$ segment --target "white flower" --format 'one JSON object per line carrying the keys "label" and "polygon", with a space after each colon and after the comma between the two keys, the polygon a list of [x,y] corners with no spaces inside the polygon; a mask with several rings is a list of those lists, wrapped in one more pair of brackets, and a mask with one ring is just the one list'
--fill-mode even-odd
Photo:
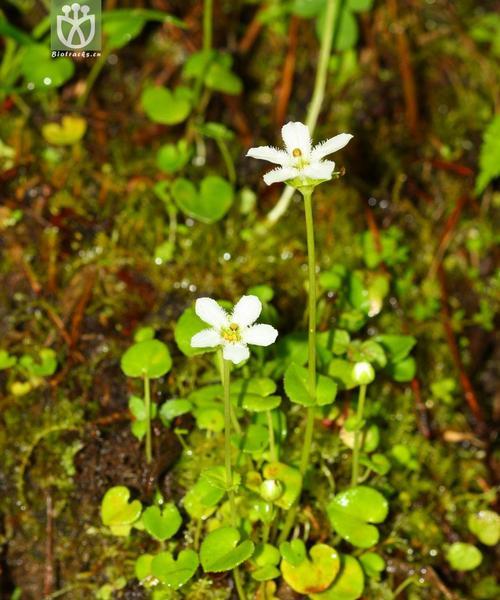
{"label": "white flower", "polygon": [[262,304],[254,294],[242,297],[234,307],[231,316],[213,299],[206,297],[197,299],[195,306],[195,311],[199,318],[208,323],[211,327],[203,330],[193,336],[191,340],[191,347],[200,348],[223,346],[223,358],[237,364],[249,357],[250,353],[247,345],[270,346],[276,339],[278,332],[272,325],[262,324],[254,324],[261,312]]}
{"label": "white flower", "polygon": [[264,180],[267,185],[278,182],[284,182],[298,178],[302,180],[304,185],[311,185],[310,180],[330,180],[335,167],[335,162],[322,159],[326,156],[346,146],[353,136],[346,133],[342,133],[312,147],[311,137],[308,126],[300,122],[290,122],[282,127],[282,136],[287,150],[283,150],[268,146],[263,146],[252,148],[247,152],[247,156],[281,165],[264,175]]}

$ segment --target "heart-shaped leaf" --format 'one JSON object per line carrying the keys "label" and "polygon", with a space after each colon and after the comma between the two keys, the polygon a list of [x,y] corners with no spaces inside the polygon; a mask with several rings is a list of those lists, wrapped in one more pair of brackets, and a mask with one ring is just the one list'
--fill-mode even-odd
{"label": "heart-shaped leaf", "polygon": [[284,490],[282,496],[275,501],[276,505],[288,511],[292,507],[299,495],[302,488],[302,478],[299,471],[281,462],[274,462],[266,465],[263,470],[264,479],[272,479],[280,481],[283,485]]}
{"label": "heart-shaped leaf", "polygon": [[359,563],[355,558],[348,555],[341,555],[341,570],[334,582],[327,590],[321,593],[314,593],[310,595],[311,600],[357,600],[362,596],[364,587],[364,576],[363,571]]}
{"label": "heart-shaped leaf", "polygon": [[87,128],[87,122],[81,117],[68,115],[62,116],[61,124],[57,123],[48,123],[42,126],[42,134],[46,141],[54,145],[72,145],[80,141],[83,137]]}
{"label": "heart-shaped leaf", "polygon": [[297,592],[308,595],[326,590],[335,578],[340,568],[340,559],[336,550],[328,545],[322,544],[317,544],[310,549],[310,558],[306,558],[300,564],[296,565],[289,563],[285,558],[281,564],[281,569],[283,577],[290,587]]}
{"label": "heart-shaped leaf", "polygon": [[147,532],[157,540],[163,541],[172,537],[179,529],[182,523],[182,518],[176,506],[172,503],[168,503],[161,509],[157,506],[152,506],[146,509],[142,516],[142,521]]}
{"label": "heart-shaped leaf", "polygon": [[15,365],[17,361],[16,357],[9,355],[9,353],[8,352],[4,350],[0,350],[0,370],[1,370],[7,369]]}
{"label": "heart-shaped leaf", "polygon": [[135,500],[129,503],[130,491],[125,486],[115,486],[107,491],[103,498],[101,505],[101,518],[104,525],[109,526],[114,534],[126,536],[130,531],[131,525],[139,519],[142,510],[142,506],[140,500]]}
{"label": "heart-shaped leaf", "polygon": [[388,504],[386,499],[375,489],[365,486],[357,486],[338,494],[328,505],[327,512],[333,527],[340,536],[355,546],[362,548],[367,548],[377,544],[379,537],[378,528],[368,523],[379,523],[384,521],[388,512]]}
{"label": "heart-shaped leaf", "polygon": [[452,568],[461,571],[466,571],[473,570],[481,564],[483,558],[481,551],[471,544],[460,542],[456,542],[450,546],[447,552],[446,557]]}
{"label": "heart-shaped leaf", "polygon": [[280,544],[280,551],[283,558],[285,560],[293,566],[297,566],[303,562],[306,558],[306,548],[303,540],[299,539],[294,539],[291,541],[285,541]]}
{"label": "heart-shaped leaf", "polygon": [[179,87],[172,91],[163,87],[149,87],[144,90],[141,97],[141,103],[145,112],[150,119],[155,122],[168,125],[174,125],[182,122],[187,118],[191,110],[191,91],[187,88]]}
{"label": "heart-shaped leaf", "polygon": [[198,554],[189,548],[180,552],[176,561],[170,552],[162,552],[153,558],[151,565],[151,570],[152,574],[171,589],[178,589],[193,577],[198,567],[199,563]]}
{"label": "heart-shaped leaf", "polygon": [[122,357],[121,362],[122,371],[129,377],[142,377],[157,378],[166,374],[170,369],[172,365],[172,361],[170,353],[167,346],[158,340],[152,339],[137,343],[131,346]]}
{"label": "heart-shaped leaf", "polygon": [[284,382],[285,392],[292,402],[306,406],[311,406],[315,404],[321,406],[330,404],[334,401],[337,391],[337,385],[331,378],[321,375],[317,376],[316,393],[316,399],[312,398],[309,393],[308,379],[309,377],[307,369],[295,363],[291,363],[285,373]]}
{"label": "heart-shaped leaf", "polygon": [[167,173],[173,173],[183,168],[188,162],[191,156],[192,152],[191,148],[186,140],[182,139],[176,144],[166,144],[161,147],[158,152],[156,161],[159,168]]}
{"label": "heart-shaped leaf", "polygon": [[227,181],[219,176],[211,175],[206,177],[202,180],[199,192],[192,182],[184,178],[179,178],[174,181],[171,189],[173,198],[181,211],[186,215],[207,224],[211,224],[216,222],[223,218],[228,211],[232,204],[234,195],[233,186]]}
{"label": "heart-shaped leaf", "polygon": [[500,536],[500,516],[495,512],[488,510],[482,510],[475,514],[470,515],[468,521],[468,525],[471,532],[475,534],[478,539],[485,545],[494,546],[498,543]]}
{"label": "heart-shaped leaf", "polygon": [[249,540],[245,540],[240,543],[240,533],[236,528],[230,527],[222,527],[208,534],[202,543],[200,550],[200,557],[202,566],[205,572],[221,572],[230,570],[236,567],[251,557],[254,551],[254,544]]}
{"label": "heart-shaped leaf", "polygon": [[136,576],[139,581],[144,580],[151,576],[151,567],[154,556],[151,554],[146,553],[138,557],[135,563],[134,570]]}

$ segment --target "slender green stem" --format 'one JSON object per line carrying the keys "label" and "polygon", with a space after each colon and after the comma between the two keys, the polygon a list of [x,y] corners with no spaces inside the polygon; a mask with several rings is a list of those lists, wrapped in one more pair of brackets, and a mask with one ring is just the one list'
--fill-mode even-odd
{"label": "slender green stem", "polygon": [[[311,136],[314,131],[321,108],[324,97],[327,79],[328,65],[332,47],[333,39],[336,23],[338,19],[340,5],[344,0],[327,0],[326,11],[324,23],[324,27],[319,56],[312,99],[309,105],[306,117],[306,124],[310,127]],[[292,187],[286,186],[283,191],[279,200],[272,210],[268,213],[266,221],[268,226],[272,226],[281,218],[288,208],[289,204],[294,192]]]}
{"label": "slender green stem", "polygon": [[86,103],[90,93],[99,75],[106,63],[107,59],[112,51],[112,47],[106,46],[102,51],[101,56],[96,60],[91,69],[86,81],[85,91],[80,97],[77,102],[77,107],[82,108]]}
{"label": "slender green stem", "polygon": [[353,486],[357,485],[359,477],[359,457],[361,442],[362,430],[361,432],[360,423],[362,422],[366,396],[366,391],[367,385],[363,383],[360,387],[356,418],[356,429],[354,435],[354,441],[352,461],[352,470],[351,485]]}
{"label": "slender green stem", "polygon": [[151,428],[150,418],[151,416],[151,405],[150,386],[149,377],[144,373],[144,401],[146,416],[146,443],[145,441],[146,460],[148,464],[152,462],[152,451]]}
{"label": "slender green stem", "polygon": [[236,180],[236,171],[234,166],[234,162],[228,149],[227,145],[224,140],[218,139],[217,138],[216,142],[225,164],[228,176],[230,182],[234,184]]}
{"label": "slender green stem", "polygon": [[241,581],[240,574],[238,568],[234,568],[233,571],[233,576],[239,600],[246,600],[246,595]]}
{"label": "slender green stem", "polygon": [[[308,259],[309,284],[308,289],[308,313],[309,317],[308,328],[308,391],[312,400],[316,400],[316,269],[314,227],[312,204],[312,188],[303,188],[301,191],[304,197]],[[307,408],[306,425],[300,463],[300,472],[303,477],[308,465],[312,446],[315,412],[314,405]],[[297,502],[288,512],[278,542],[286,540],[293,526],[298,508]]]}
{"label": "slender green stem", "polygon": [[222,379],[224,402],[225,439],[225,461],[226,483],[228,490],[228,494],[231,512],[231,518],[233,527],[237,525],[237,516],[234,496],[232,470],[231,449],[231,416],[230,381],[230,362],[222,358]]}
{"label": "slender green stem", "polygon": [[[308,389],[311,400],[314,402],[316,398],[316,287],[316,268],[314,226],[312,207],[312,188],[304,188],[302,191],[304,198],[308,259],[308,276],[309,281],[308,290],[308,313],[309,317],[308,328]],[[314,406],[309,406],[307,412],[306,427],[302,451],[300,466],[300,471],[303,476],[307,468],[312,444],[314,424]]]}
{"label": "slender green stem", "polygon": [[278,458],[275,440],[274,430],[272,418],[272,413],[269,409],[268,411],[266,411],[267,416],[268,432],[269,436],[270,458],[272,462],[277,462]]}
{"label": "slender green stem", "polygon": [[204,0],[203,19],[203,51],[209,51],[212,47],[212,38],[213,4],[213,0]]}

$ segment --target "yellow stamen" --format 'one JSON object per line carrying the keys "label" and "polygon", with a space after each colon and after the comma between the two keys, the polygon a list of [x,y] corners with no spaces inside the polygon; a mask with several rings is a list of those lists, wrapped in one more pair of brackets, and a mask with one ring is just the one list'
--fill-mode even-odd
{"label": "yellow stamen", "polygon": [[292,152],[293,157],[301,157],[302,155],[302,153],[300,149],[299,148],[295,148]]}

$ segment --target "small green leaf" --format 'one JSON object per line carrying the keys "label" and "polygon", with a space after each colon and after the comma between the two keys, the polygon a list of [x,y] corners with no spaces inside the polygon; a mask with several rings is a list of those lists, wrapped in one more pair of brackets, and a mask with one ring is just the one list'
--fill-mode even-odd
{"label": "small green leaf", "polygon": [[182,518],[176,506],[172,503],[168,503],[162,507],[154,506],[148,507],[144,512],[142,516],[142,521],[146,530],[151,536],[160,541],[163,541],[172,537],[179,529],[182,523]]}
{"label": "small green leaf", "polygon": [[153,558],[151,565],[151,573],[170,589],[179,589],[192,578],[198,568],[199,562],[198,556],[196,552],[190,549],[180,551],[176,561],[171,552],[162,552]]}
{"label": "small green leaf", "polygon": [[360,12],[364,12],[372,9],[374,0],[347,0],[347,6],[351,11]]}
{"label": "small green leaf", "polygon": [[406,358],[416,344],[416,338],[407,335],[385,334],[384,335],[380,335],[374,338],[376,342],[382,345],[388,354],[391,362],[396,363],[401,361]]}
{"label": "small green leaf", "polygon": [[197,426],[199,429],[217,432],[223,431],[224,425],[224,420],[222,408],[218,407],[214,408],[208,407],[202,407],[204,408],[197,409],[193,411],[193,416],[195,417]]}
{"label": "small green leaf", "polygon": [[341,570],[334,582],[325,592],[319,593],[314,593],[310,595],[311,600],[356,600],[362,597],[364,586],[364,578],[363,571],[358,561],[352,556],[341,554]]}
{"label": "small green leaf", "polygon": [[375,489],[365,486],[356,486],[336,495],[328,505],[327,510],[328,516],[335,530],[341,537],[355,546],[362,548],[368,548],[376,544],[379,538],[379,533],[376,527],[367,523],[379,523],[384,521],[388,512],[388,504],[386,499]]}
{"label": "small green leaf", "polygon": [[171,189],[173,198],[181,211],[188,216],[207,224],[212,224],[222,219],[230,208],[233,202],[234,192],[233,187],[227,180],[215,175],[209,175],[202,180],[199,193],[193,183],[184,178],[179,178],[174,181]]}
{"label": "small green leaf", "polygon": [[187,88],[178,87],[173,91],[163,87],[149,87],[142,92],[141,99],[142,106],[146,114],[152,121],[163,124],[170,125],[174,125],[180,123],[186,119],[191,111],[190,92]]}
{"label": "small green leaf", "polygon": [[138,343],[144,341],[153,339],[155,335],[155,328],[148,326],[144,327],[139,327],[134,333],[134,342]]}
{"label": "small green leaf", "polygon": [[158,150],[156,161],[158,167],[163,171],[170,174],[182,169],[189,161],[191,157],[192,151],[186,140],[181,140],[176,144],[165,144]]}
{"label": "small green leaf", "polygon": [[410,356],[397,363],[392,363],[388,365],[387,370],[390,375],[395,381],[400,382],[406,382],[410,381],[414,378],[416,371],[416,363],[414,358]]}
{"label": "small green leaf", "polygon": [[73,62],[70,58],[64,57],[52,58],[50,54],[50,49],[45,44],[31,44],[24,47],[20,52],[21,62],[20,69],[24,77],[27,84],[32,84],[37,91],[45,91],[59,87],[73,76],[75,67]]}
{"label": "small green leaf", "polygon": [[479,174],[476,180],[475,189],[476,196],[480,194],[484,191],[491,181],[500,176],[500,115],[496,114],[486,128],[483,135],[483,139],[480,151],[479,162]]}
{"label": "small green leaf", "polygon": [[116,486],[108,490],[104,496],[101,505],[101,518],[104,525],[109,526],[114,534],[126,536],[128,535],[132,524],[136,522],[139,518],[142,510],[142,506],[140,500],[135,500],[129,503],[130,491],[125,486]]}
{"label": "small green leaf", "polygon": [[230,68],[219,62],[215,62],[210,65],[205,78],[205,83],[207,87],[226,94],[237,95],[241,93],[243,86],[241,79],[235,74],[234,74]]}
{"label": "small green leaf", "polygon": [[240,533],[236,528],[230,527],[222,527],[208,534],[201,544],[200,553],[201,564],[205,572],[221,572],[230,570],[236,567],[251,557],[254,551],[254,544],[249,540],[245,540],[240,543]]}
{"label": "small green leaf", "polygon": [[236,434],[232,436],[232,441],[237,448],[246,453],[254,454],[263,452],[267,448],[269,440],[268,437],[268,429],[264,426],[256,424],[251,424],[240,434]]}
{"label": "small green leaf", "polygon": [[328,545],[322,544],[317,544],[310,549],[310,558],[306,558],[297,565],[290,563],[285,559],[281,562],[281,571],[284,579],[292,589],[302,594],[308,595],[326,590],[334,580],[340,568],[340,559],[336,550]]}
{"label": "small green leaf", "polygon": [[158,340],[153,339],[137,343],[131,346],[122,357],[121,362],[122,371],[129,377],[142,377],[157,378],[166,374],[170,369],[172,365],[172,360],[167,346]]}
{"label": "small green leaf", "polygon": [[171,421],[177,417],[192,411],[193,407],[192,403],[190,401],[183,399],[172,399],[166,401],[161,407],[159,413],[163,421],[167,422]]}
{"label": "small green leaf", "polygon": [[282,542],[280,545],[280,552],[284,560],[294,566],[300,565],[306,558],[306,548],[304,543],[301,539],[297,538],[289,542],[289,541]]}
{"label": "small green leaf", "polygon": [[275,395],[266,397],[255,394],[246,394],[244,397],[243,403],[242,405],[245,410],[252,412],[259,412],[271,410],[278,407],[281,403],[281,397]]}
{"label": "small green leaf", "polygon": [[[201,476],[193,487],[188,491],[183,500],[183,504],[185,509],[192,518],[197,519],[205,519],[215,511],[218,504],[225,494],[225,490],[216,485],[206,477]],[[215,470],[220,467],[214,467]]]}
{"label": "small green leaf", "polygon": [[311,406],[316,405],[321,406],[330,404],[334,401],[337,391],[337,385],[331,378],[321,375],[317,376],[316,395],[316,401],[310,397],[308,385],[309,377],[307,369],[295,363],[291,363],[285,373],[284,382],[285,392],[292,402],[306,406]]}
{"label": "small green leaf", "polygon": [[461,542],[456,542],[450,546],[447,552],[446,557],[449,563],[454,570],[465,571],[473,570],[481,564],[482,560],[482,552],[474,546],[470,544]]}
{"label": "small green leaf", "polygon": [[360,562],[366,575],[373,578],[378,578],[381,572],[386,568],[386,564],[384,559],[378,554],[374,552],[369,552],[362,554],[359,558]]}
{"label": "small green leaf", "polygon": [[488,510],[482,510],[477,513],[470,515],[468,521],[468,525],[471,532],[484,544],[490,546],[495,546],[498,542],[500,538],[500,516],[495,512]]}
{"label": "small green leaf", "polygon": [[9,355],[9,353],[8,352],[4,350],[0,350],[0,370],[2,370],[10,368],[15,365],[17,361],[16,357]]}

